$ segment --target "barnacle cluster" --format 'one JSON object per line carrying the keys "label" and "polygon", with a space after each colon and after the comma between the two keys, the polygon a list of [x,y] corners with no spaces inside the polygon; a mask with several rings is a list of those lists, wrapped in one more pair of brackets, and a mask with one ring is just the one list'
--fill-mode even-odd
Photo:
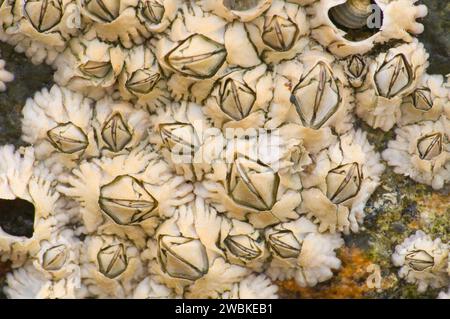
{"label": "barnacle cluster", "polygon": [[[210,0],[0,0],[0,38],[26,54],[33,62],[53,65],[55,86],[36,93],[23,108],[22,139],[31,146],[15,149],[11,146],[0,147],[0,259],[10,259],[14,268],[8,276],[5,291],[9,297],[54,298],[277,298],[276,280],[293,279],[304,288],[330,279],[341,264],[336,251],[345,244],[342,235],[358,232],[364,222],[366,203],[379,184],[384,167],[381,157],[367,139],[366,133],[354,125],[357,116],[370,126],[387,131],[397,126],[395,138],[381,155],[396,172],[440,190],[450,179],[450,93],[443,77],[426,74],[428,54],[414,36],[424,29],[416,20],[427,15],[426,7],[413,0],[262,0],[248,1]],[[401,268],[400,276],[426,290],[427,286],[438,288],[448,284],[448,246],[419,232],[397,248],[392,261]],[[15,213],[30,224],[26,233],[16,233],[10,223]],[[0,91],[13,76],[3,70],[4,62],[0,60]],[[393,40],[396,44],[387,49],[379,45]]]}

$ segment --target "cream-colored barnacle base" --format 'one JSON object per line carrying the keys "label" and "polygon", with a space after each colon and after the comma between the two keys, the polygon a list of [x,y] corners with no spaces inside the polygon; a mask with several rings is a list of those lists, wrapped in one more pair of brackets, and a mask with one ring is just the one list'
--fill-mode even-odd
{"label": "cream-colored barnacle base", "polygon": [[202,9],[209,12],[210,11],[214,14],[223,18],[230,22],[236,20],[244,22],[248,22],[263,15],[266,10],[270,8],[273,0],[259,0],[243,1],[217,0],[200,0],[199,2]]}
{"label": "cream-colored barnacle base", "polygon": [[315,130],[328,127],[332,128],[338,133],[343,133],[352,128],[352,111],[354,106],[353,101],[353,92],[347,81],[343,67],[337,62],[333,56],[325,52],[319,46],[313,46],[293,60],[281,63],[274,68],[275,76],[274,97],[270,106],[268,115],[269,119],[266,125],[267,128],[273,129],[287,122],[296,123]]}
{"label": "cream-colored barnacle base", "polygon": [[278,299],[278,286],[272,283],[270,279],[266,275],[262,274],[253,274],[246,277],[238,283],[234,284],[231,290],[223,293],[220,297],[222,299]]}
{"label": "cream-colored barnacle base", "polygon": [[[176,294],[189,298],[218,298],[225,290],[230,290],[234,283],[241,281],[250,271],[237,265],[228,264],[222,256],[222,253],[214,241],[217,237],[221,226],[220,221],[215,214],[208,210],[204,210],[201,199],[188,205],[180,206],[174,216],[160,225],[154,238],[148,242],[148,249],[142,254],[143,258],[149,260],[149,270],[156,280],[163,283],[174,290]],[[200,213],[195,212],[199,209]]]}
{"label": "cream-colored barnacle base", "polygon": [[450,88],[445,87],[443,75],[431,75],[425,74],[416,88],[411,94],[404,98],[401,107],[400,125],[406,125],[428,120],[435,121],[442,115],[444,115],[450,119],[450,102],[449,100]]}
{"label": "cream-colored barnacle base", "polygon": [[252,42],[255,46],[262,60],[266,63],[277,63],[283,60],[288,60],[293,58],[305,48],[309,41],[308,36],[310,30],[305,8],[296,4],[282,0],[274,0],[270,8],[266,12],[245,25],[247,31]]}
{"label": "cream-colored barnacle base", "polygon": [[182,2],[181,0],[144,0],[139,2],[137,12],[137,16],[141,24],[143,24],[147,30],[151,33],[159,33],[164,32],[175,18],[178,8],[181,6]]}
{"label": "cream-colored barnacle base", "polygon": [[16,151],[12,145],[8,145],[0,147],[0,197],[2,209],[0,214],[14,214],[14,210],[24,214],[33,216],[33,232],[28,238],[25,234],[13,233],[8,233],[9,229],[0,226],[0,251],[2,260],[10,259],[15,267],[24,262],[28,255],[34,256],[39,250],[42,241],[50,238],[52,233],[58,222],[57,214],[59,214],[62,203],[59,193],[55,189],[53,177],[41,166],[35,167],[34,149],[30,147],[21,149]]}
{"label": "cream-colored barnacle base", "polygon": [[[418,0],[378,0],[374,1],[364,0],[355,1],[339,0],[321,0],[316,2],[306,10],[310,16],[311,32],[311,36],[329,50],[335,55],[341,57],[345,57],[356,54],[364,54],[370,51],[376,44],[383,43],[396,39],[410,42],[414,39],[410,34],[419,34],[423,32],[423,25],[415,20],[427,16],[427,9],[425,5],[415,5]],[[374,34],[366,38],[354,38],[348,37],[348,32],[353,31],[357,32],[366,29],[371,30]],[[333,22],[333,9],[340,13],[335,18],[337,22],[347,27],[340,27]]]}
{"label": "cream-colored barnacle base", "polygon": [[[211,140],[216,141],[215,137],[221,137],[220,130],[212,128],[210,124],[204,115],[201,106],[195,103],[187,102],[176,103],[172,102],[156,110],[156,113],[151,116],[151,123],[152,127],[149,134],[149,139],[158,149],[175,170],[178,175],[182,175],[188,180],[194,181],[203,179],[203,175],[204,167],[208,167],[211,163],[207,151],[204,146],[205,142]],[[218,152],[222,151],[220,140],[214,146],[218,148]]]}
{"label": "cream-colored barnacle base", "polygon": [[152,235],[160,219],[173,214],[177,205],[181,205],[193,199],[192,185],[186,183],[182,176],[175,176],[168,164],[157,155],[152,148],[141,145],[133,150],[128,154],[120,155],[110,158],[101,158],[81,163],[69,176],[62,178],[59,188],[64,194],[80,203],[80,211],[86,232],[102,234],[112,234],[131,240],[139,247],[145,246],[146,235]]}
{"label": "cream-colored barnacle base", "polygon": [[380,156],[366,138],[366,133],[360,130],[352,131],[340,136],[336,142],[313,157],[313,164],[302,173],[302,183],[304,188],[302,192],[302,205],[300,210],[318,224],[320,232],[328,231],[333,232],[339,231],[346,233],[350,231],[357,232],[364,219],[364,208],[367,201],[380,183],[380,177],[385,167],[380,161]]}
{"label": "cream-colored barnacle base", "polygon": [[147,43],[133,48],[127,51],[123,69],[118,79],[118,87],[120,94],[123,99],[135,102],[138,107],[145,107],[151,111],[155,110],[168,102],[169,96],[167,88],[166,80],[161,70],[149,44]]}
{"label": "cream-colored barnacle base", "polygon": [[356,114],[373,128],[380,128],[384,131],[390,130],[396,123],[400,121],[401,113],[401,105],[403,98],[414,92],[421,80],[428,65],[428,54],[425,50],[423,44],[416,40],[410,43],[391,48],[387,52],[381,53],[370,64],[368,73],[364,84],[356,91]]}
{"label": "cream-colored barnacle base", "polygon": [[166,285],[159,283],[150,277],[148,276],[139,283],[136,287],[131,298],[134,299],[177,299],[181,296],[177,296],[172,289],[168,288]]}
{"label": "cream-colored barnacle base", "polygon": [[25,53],[28,58],[35,64],[39,64],[43,62],[50,64],[54,62],[60,52],[64,50],[67,41],[78,32],[79,13],[75,0],[38,0],[36,1],[15,1],[13,7],[12,13],[14,17],[12,22],[6,29],[8,43],[14,46],[17,52]]}
{"label": "cream-colored barnacle base", "polygon": [[130,152],[141,144],[147,141],[148,137],[148,130],[150,126],[150,117],[148,111],[141,109],[135,109],[131,103],[120,100],[116,100],[108,96],[98,101],[93,109],[93,115],[92,126],[95,130],[96,142],[100,151],[102,156],[110,157],[121,154],[126,154]]}
{"label": "cream-colored barnacle base", "polygon": [[33,98],[28,99],[22,111],[23,116],[22,125],[22,140],[33,145],[36,159],[44,162],[52,171],[56,175],[74,168],[81,159],[99,155],[98,147],[92,127],[92,110],[94,102],[81,94],[69,90],[65,88],[54,85],[49,90],[45,88],[41,91],[36,93]]}
{"label": "cream-colored barnacle base", "polygon": [[299,286],[303,287],[308,286],[312,287],[319,283],[330,279],[333,275],[332,271],[340,268],[341,262],[336,256],[335,250],[342,246],[344,243],[339,234],[319,234],[316,226],[304,216],[294,221],[283,223],[277,225],[266,229],[265,234],[267,244],[272,254],[272,259],[269,267],[266,273],[274,280],[285,280],[293,278]]}
{"label": "cream-colored barnacle base", "polygon": [[83,20],[85,36],[89,39],[99,39],[106,42],[113,43],[117,43],[126,48],[130,48],[134,46],[142,44],[145,40],[151,36],[145,25],[140,22],[137,12],[139,4],[143,1],[135,0],[103,1],[102,0],[77,0],[78,4],[81,9],[81,15]]}
{"label": "cream-colored barnacle base", "polygon": [[57,84],[61,86],[65,86],[80,93],[84,93],[96,99],[101,98],[113,89],[117,79],[123,68],[125,57],[125,50],[119,46],[117,46],[103,42],[98,39],[88,39],[84,37],[81,37],[70,40],[64,52],[59,55],[54,64],[56,71],[54,75],[54,79]]}
{"label": "cream-colored barnacle base", "polygon": [[62,229],[54,232],[49,240],[45,240],[41,242],[41,246],[38,253],[22,268],[17,269],[7,275],[7,287],[5,287],[5,292],[9,298],[48,299],[72,299],[77,297],[77,290],[81,288],[81,274],[79,264],[79,257],[80,241],[74,237],[73,230],[67,229]]}
{"label": "cream-colored barnacle base", "polygon": [[5,67],[6,63],[5,61],[0,59],[0,92],[4,92],[6,89],[6,83],[10,82],[14,80],[14,75],[6,70]]}
{"label": "cream-colored barnacle base", "polygon": [[77,298],[93,297],[102,298],[127,298],[131,297],[136,286],[145,276],[144,266],[140,256],[140,251],[132,242],[114,235],[100,235],[96,234],[87,236],[84,242],[81,252],[80,264],[82,281],[82,288],[78,293]]}
{"label": "cream-colored barnacle base", "polygon": [[398,275],[410,283],[417,284],[417,288],[419,292],[424,292],[428,287],[435,288],[441,288],[449,284],[449,278],[447,272],[447,266],[449,250],[448,245],[441,242],[440,237],[433,240],[430,236],[419,230],[414,234],[409,237],[401,244],[396,246],[394,254],[392,256],[392,261],[394,265],[400,268]]}
{"label": "cream-colored barnacle base", "polygon": [[215,127],[224,129],[231,128],[243,129],[263,127],[265,122],[269,104],[273,97],[273,78],[271,73],[265,64],[261,64],[255,67],[247,69],[237,68],[230,68],[224,76],[217,80],[210,94],[204,103],[204,114],[213,121]]}
{"label": "cream-colored barnacle base", "polygon": [[282,130],[275,130],[271,132],[263,130],[245,130],[237,137],[231,136],[223,141],[224,149],[216,158],[212,158],[210,169],[205,175],[204,180],[196,185],[195,193],[210,203],[220,212],[226,213],[229,217],[250,222],[255,228],[260,228],[283,221],[297,219],[298,215],[295,209],[301,204],[301,198],[299,192],[301,185],[299,174],[303,165],[308,162],[301,139],[297,137],[284,138]]}
{"label": "cream-colored barnacle base", "polygon": [[417,182],[429,185],[436,189],[441,189],[444,185],[450,181],[450,120],[443,115],[438,121],[427,121],[416,124],[404,126],[396,130],[396,139],[389,141],[387,149],[382,153],[383,159],[387,161],[389,165],[394,167],[394,172],[408,176]]}

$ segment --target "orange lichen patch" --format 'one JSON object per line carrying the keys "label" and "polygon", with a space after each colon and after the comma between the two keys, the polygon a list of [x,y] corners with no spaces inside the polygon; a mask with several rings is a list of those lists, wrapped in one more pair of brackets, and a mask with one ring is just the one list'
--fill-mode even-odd
{"label": "orange lichen patch", "polygon": [[365,255],[361,249],[353,247],[345,247],[340,250],[338,254],[342,262],[342,266],[340,270],[330,281],[323,283],[311,288],[303,288],[298,286],[293,280],[278,282],[280,289],[280,297],[285,298],[300,298],[304,299],[315,298],[329,299],[352,298],[364,298],[365,294],[373,290],[366,285],[366,281],[370,273],[367,272],[367,267],[373,262]]}
{"label": "orange lichen patch", "polygon": [[449,210],[449,195],[433,192],[417,199],[417,204],[419,209],[423,211],[429,211],[433,212],[437,215],[445,215]]}

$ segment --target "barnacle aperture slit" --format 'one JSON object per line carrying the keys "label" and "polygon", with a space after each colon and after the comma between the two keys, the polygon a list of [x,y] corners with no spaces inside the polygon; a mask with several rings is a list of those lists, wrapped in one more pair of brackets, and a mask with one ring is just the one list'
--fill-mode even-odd
{"label": "barnacle aperture slit", "polygon": [[220,107],[225,114],[229,115],[233,119],[237,121],[241,120],[247,117],[251,112],[253,107],[256,100],[256,94],[253,89],[243,82],[229,78],[221,85],[220,92]]}
{"label": "barnacle aperture slit", "polygon": [[190,156],[194,155],[200,145],[200,142],[198,138],[194,128],[191,124],[181,123],[164,123],[159,125],[159,127],[161,138],[164,143],[174,154]]}
{"label": "barnacle aperture slit", "polygon": [[414,250],[406,255],[405,258],[406,263],[413,269],[420,272],[433,267],[434,265],[434,260],[433,256],[432,256],[424,250]]}
{"label": "barnacle aperture slit", "polygon": [[326,178],[327,186],[327,196],[333,203],[338,204],[343,202],[356,196],[360,190],[363,177],[360,167],[357,162],[341,165],[329,171]]}
{"label": "barnacle aperture slit", "polygon": [[264,28],[262,35],[263,42],[274,50],[279,51],[288,51],[294,46],[299,30],[296,24],[292,20],[276,15],[269,17],[265,17]]}
{"label": "barnacle aperture slit", "polygon": [[443,150],[443,135],[440,133],[435,133],[426,135],[418,139],[417,143],[417,147],[419,155],[422,160],[430,160],[440,155]]}
{"label": "barnacle aperture slit", "polygon": [[224,243],[226,247],[234,256],[247,260],[251,260],[256,258],[260,256],[262,252],[258,246],[255,240],[246,235],[236,235],[232,236],[230,235],[225,238]]}
{"label": "barnacle aperture slit", "polygon": [[29,20],[35,29],[40,32],[45,32],[51,29],[57,25],[61,20],[63,14],[61,4],[59,1],[53,0],[30,0],[25,2],[25,7],[24,5],[25,12]]}
{"label": "barnacle aperture slit", "polygon": [[410,85],[413,80],[413,72],[411,66],[406,58],[403,54],[397,54],[392,58],[384,62],[375,73],[375,83],[379,94],[384,97],[389,99],[399,94],[403,91]]}
{"label": "barnacle aperture slit", "polygon": [[61,244],[61,245],[54,246],[46,250],[42,258],[42,267],[48,271],[56,271],[62,268],[66,262],[68,258],[68,250],[66,246]]}
{"label": "barnacle aperture slit", "polygon": [[105,22],[111,22],[115,20],[119,16],[120,12],[120,0],[87,0],[85,3],[86,10],[99,19]]}
{"label": "barnacle aperture slit", "polygon": [[268,235],[268,244],[272,251],[282,258],[296,258],[300,253],[302,245],[298,242],[291,230],[278,230]]}
{"label": "barnacle aperture slit", "polygon": [[85,150],[89,144],[88,139],[86,135],[82,129],[70,122],[66,122],[58,125],[52,129],[47,132],[47,135],[51,144],[58,150],[63,153],[71,154]]}
{"label": "barnacle aperture slit", "polygon": [[130,130],[120,114],[116,113],[107,121],[101,133],[103,139],[108,145],[111,150],[115,152],[119,152],[120,150],[124,149],[126,145],[130,142],[132,138],[132,134]]}
{"label": "barnacle aperture slit", "polygon": [[17,198],[12,200],[6,199],[0,199],[0,226],[3,231],[12,236],[32,238],[34,231],[35,209],[33,204],[26,200]]}
{"label": "barnacle aperture slit", "polygon": [[125,271],[128,266],[128,257],[125,251],[125,248],[123,244],[115,244],[103,248],[99,251],[97,255],[97,259],[99,270],[105,277],[112,279],[117,277]]}
{"label": "barnacle aperture slit", "polygon": [[420,88],[418,89],[417,89],[413,92],[412,97],[413,106],[417,109],[425,112],[430,110],[433,106],[432,98],[431,96],[431,92],[429,88]]}
{"label": "barnacle aperture slit", "polygon": [[[375,1],[371,0],[348,0],[346,2],[331,8],[328,13],[329,18],[336,27],[346,33],[344,38],[351,41],[361,41],[367,39],[380,30],[383,19],[382,11]],[[375,22],[374,25],[368,23],[371,15],[382,14],[379,18],[379,26]]]}
{"label": "barnacle aperture slit", "polygon": [[100,78],[98,79],[104,78],[109,74],[112,69],[112,66],[110,62],[89,61],[79,66],[80,71],[84,74],[88,76],[91,76],[95,78]]}

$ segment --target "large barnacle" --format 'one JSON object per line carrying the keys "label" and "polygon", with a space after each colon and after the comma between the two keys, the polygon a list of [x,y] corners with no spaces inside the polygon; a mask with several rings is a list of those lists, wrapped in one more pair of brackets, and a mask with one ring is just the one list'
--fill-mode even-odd
{"label": "large barnacle", "polygon": [[175,17],[178,8],[180,4],[180,0],[142,0],[144,1],[139,1],[138,5],[137,16],[139,20],[146,28],[150,32],[163,32],[170,24]]}

